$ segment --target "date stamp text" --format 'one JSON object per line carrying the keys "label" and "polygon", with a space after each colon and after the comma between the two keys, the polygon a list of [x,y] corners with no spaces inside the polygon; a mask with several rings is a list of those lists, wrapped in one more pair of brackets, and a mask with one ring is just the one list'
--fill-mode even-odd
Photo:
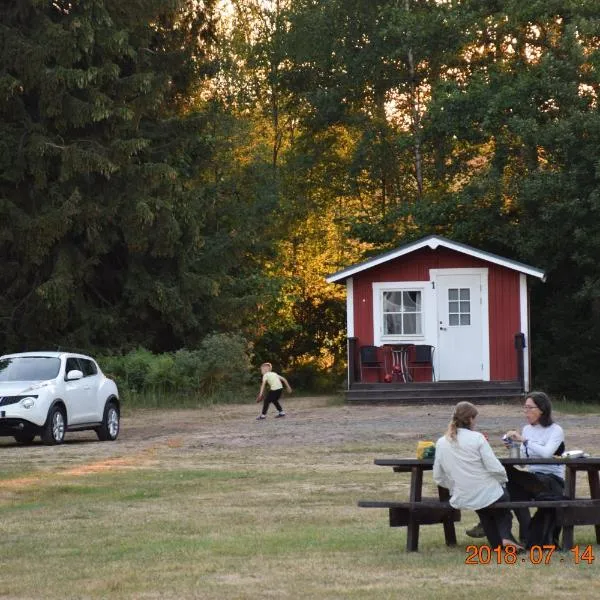
{"label": "date stamp text", "polygon": [[504,564],[508,565],[529,562],[535,565],[546,565],[558,563],[593,564],[595,557],[592,545],[582,546],[576,545],[570,549],[570,555],[566,553],[555,553],[557,549],[555,545],[534,545],[525,551],[518,552],[516,546],[500,546],[493,548],[488,545],[467,545],[466,552],[465,564],[472,565],[497,564]]}

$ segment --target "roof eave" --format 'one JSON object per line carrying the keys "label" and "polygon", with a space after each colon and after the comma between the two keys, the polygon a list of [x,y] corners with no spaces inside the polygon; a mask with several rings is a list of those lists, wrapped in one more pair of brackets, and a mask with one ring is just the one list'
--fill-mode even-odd
{"label": "roof eave", "polygon": [[467,245],[449,240],[440,236],[433,235],[384,253],[335,273],[325,278],[328,283],[341,283],[351,276],[425,247],[430,247],[433,251],[440,246],[465,254],[470,255],[485,261],[494,263],[539,279],[544,283],[546,279],[545,272],[537,268],[473,248]]}

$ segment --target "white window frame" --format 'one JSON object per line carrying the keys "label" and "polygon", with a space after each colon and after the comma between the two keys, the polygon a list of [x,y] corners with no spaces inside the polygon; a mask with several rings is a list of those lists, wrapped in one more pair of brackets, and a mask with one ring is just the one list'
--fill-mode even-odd
{"label": "white window frame", "polygon": [[[375,345],[391,344],[405,342],[423,342],[426,338],[427,322],[427,315],[430,308],[428,295],[427,293],[429,282],[425,281],[408,281],[406,282],[389,282],[373,283],[373,318],[374,340]],[[413,291],[421,293],[421,326],[422,332],[419,334],[406,334],[384,335],[383,330],[383,292]]]}
{"label": "white window frame", "polygon": [[[473,307],[472,300],[470,293],[470,288],[465,288],[458,287],[454,288],[449,288],[448,291],[452,289],[456,289],[458,293],[458,296],[456,300],[451,300],[448,296],[447,300],[448,304],[448,313],[449,317],[447,327],[457,327],[470,326],[472,321],[471,320]],[[467,289],[469,292],[469,309],[468,313],[462,311],[461,303],[465,301],[460,298],[460,293],[463,289]],[[451,312],[449,306],[450,302],[456,302],[458,306],[457,311]],[[469,314],[469,324],[462,324],[462,318],[464,314]],[[450,317],[455,314],[458,318],[459,323],[452,324],[450,321]]]}

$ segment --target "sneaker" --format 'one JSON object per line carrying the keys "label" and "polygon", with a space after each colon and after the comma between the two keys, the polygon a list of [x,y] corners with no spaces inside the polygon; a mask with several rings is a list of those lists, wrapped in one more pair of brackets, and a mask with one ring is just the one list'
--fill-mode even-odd
{"label": "sneaker", "polygon": [[287,414],[283,411],[279,412],[276,416],[276,418],[281,417],[287,416],[285,415]]}
{"label": "sneaker", "polygon": [[486,537],[482,524],[480,522],[470,529],[466,530],[466,535],[473,538],[482,538]]}
{"label": "sneaker", "polygon": [[257,420],[261,420],[266,419],[266,415],[261,414],[255,419]]}

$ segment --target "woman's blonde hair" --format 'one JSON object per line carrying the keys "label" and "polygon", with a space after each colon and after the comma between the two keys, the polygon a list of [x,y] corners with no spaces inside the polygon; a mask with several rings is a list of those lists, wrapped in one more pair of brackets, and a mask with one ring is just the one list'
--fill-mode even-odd
{"label": "woman's blonde hair", "polygon": [[469,402],[464,401],[458,403],[455,408],[452,418],[449,424],[445,436],[452,441],[456,441],[458,428],[462,428],[471,429],[471,419],[477,416],[478,412],[475,406]]}

